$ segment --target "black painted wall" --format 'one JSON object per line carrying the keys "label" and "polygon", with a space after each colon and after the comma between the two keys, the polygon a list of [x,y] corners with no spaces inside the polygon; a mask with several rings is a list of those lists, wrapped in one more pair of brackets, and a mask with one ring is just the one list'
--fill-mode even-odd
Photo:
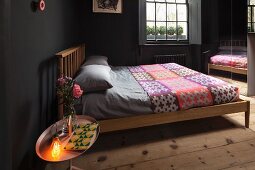
{"label": "black painted wall", "polygon": [[137,63],[137,58],[139,50],[138,45],[138,0],[123,0],[123,14],[92,13],[92,0],[85,0],[85,8],[83,15],[85,18],[84,22],[85,26],[84,27],[86,43],[86,54],[88,55],[99,54],[108,56],[110,64],[115,65],[133,65]]}
{"label": "black painted wall", "polygon": [[223,1],[221,0],[202,0],[201,4],[202,6],[201,11],[202,9],[202,17],[201,15],[202,23],[202,43],[205,44],[214,44],[219,42],[219,4],[222,4],[218,1]]}
{"label": "black painted wall", "polygon": [[10,35],[9,37],[9,30],[10,28],[8,23],[9,19],[9,12],[10,12],[9,8],[10,4],[8,0],[3,0],[1,1],[0,2],[0,79],[1,77],[0,84],[0,95],[1,93],[0,102],[0,131],[1,137],[0,144],[1,148],[0,161],[1,169],[10,169],[12,168],[11,163],[11,155],[10,150],[11,150],[9,130],[10,130],[10,126],[9,124],[10,120],[8,120],[7,108],[6,105],[7,105],[6,98],[7,94],[11,96],[11,92],[8,92],[7,89],[5,77],[6,77],[6,61],[5,56],[9,55],[8,54],[9,42]]}
{"label": "black painted wall", "polygon": [[192,67],[192,62],[190,59],[190,45],[163,45],[165,44],[160,45],[148,44],[149,45],[144,45],[140,47],[140,54],[138,60],[140,64],[149,64],[154,63],[153,59],[154,55],[161,55],[178,54],[187,54],[186,60],[186,64],[188,67]]}
{"label": "black painted wall", "polygon": [[2,122],[5,119],[9,120],[8,125],[10,128],[8,132],[11,135],[8,143],[10,147],[8,150],[11,155],[11,163],[7,163],[14,169],[39,169],[39,167],[35,167],[35,162],[39,161],[35,155],[35,144],[38,137],[45,128],[54,121],[57,115],[55,101],[56,60],[54,58],[54,54],[59,51],[78,43],[84,42],[84,34],[82,13],[85,7],[84,0],[77,0],[73,1],[67,0],[62,0],[46,1],[46,10],[43,12],[32,12],[30,5],[31,0],[6,0],[0,7],[5,9],[6,5],[10,5],[10,9],[5,12],[5,20],[0,19],[1,25],[5,25],[10,28],[6,33],[10,32],[10,40],[5,39],[4,43],[8,48],[3,56],[5,69],[0,74],[4,73],[3,78],[5,87],[3,87],[5,95],[6,105],[4,112]]}

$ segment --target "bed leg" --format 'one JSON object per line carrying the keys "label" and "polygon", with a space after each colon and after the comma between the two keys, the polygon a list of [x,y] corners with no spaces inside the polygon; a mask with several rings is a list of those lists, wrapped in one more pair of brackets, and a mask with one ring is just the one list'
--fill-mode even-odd
{"label": "bed leg", "polygon": [[249,128],[250,116],[250,101],[247,101],[247,111],[245,113],[245,127],[248,128]]}

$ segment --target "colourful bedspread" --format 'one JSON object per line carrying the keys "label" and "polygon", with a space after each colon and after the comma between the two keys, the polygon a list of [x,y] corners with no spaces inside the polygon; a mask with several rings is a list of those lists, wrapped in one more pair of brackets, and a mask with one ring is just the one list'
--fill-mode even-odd
{"label": "colourful bedspread", "polygon": [[169,63],[165,64],[145,65],[129,67],[130,71],[134,77],[147,93],[150,98],[152,110],[156,113],[169,112],[188,109],[190,108],[197,107],[206,106],[225,103],[236,101],[239,97],[239,89],[221,80],[203,74],[179,65],[174,63]]}
{"label": "colourful bedspread", "polygon": [[247,57],[242,55],[235,55],[223,54],[219,54],[221,55],[216,55],[210,58],[211,65],[212,64],[221,65],[225,66],[229,66],[239,68],[247,68]]}

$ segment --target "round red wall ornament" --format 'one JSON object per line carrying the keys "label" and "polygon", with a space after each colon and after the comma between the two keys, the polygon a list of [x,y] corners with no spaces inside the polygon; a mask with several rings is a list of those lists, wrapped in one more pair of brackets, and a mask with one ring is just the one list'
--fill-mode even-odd
{"label": "round red wall ornament", "polygon": [[46,5],[44,0],[40,0],[38,7],[40,11],[44,11]]}

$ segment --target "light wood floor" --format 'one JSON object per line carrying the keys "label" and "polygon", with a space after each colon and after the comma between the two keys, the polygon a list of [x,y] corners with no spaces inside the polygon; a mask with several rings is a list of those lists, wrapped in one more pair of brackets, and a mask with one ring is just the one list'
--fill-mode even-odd
{"label": "light wood floor", "polygon": [[[222,117],[218,117],[188,121],[138,129],[100,135],[98,140],[94,146],[86,153],[73,161],[76,166],[89,170],[99,170],[103,169],[114,170],[125,170],[129,169],[136,170],[175,170],[184,169],[191,170],[218,169],[235,170],[246,169],[255,170],[255,99],[245,97],[243,98],[251,100],[251,123],[250,129],[244,128],[244,114],[238,113]],[[46,167],[47,170],[55,169],[60,170],[65,169],[69,166],[67,161],[62,163],[49,163]]]}

